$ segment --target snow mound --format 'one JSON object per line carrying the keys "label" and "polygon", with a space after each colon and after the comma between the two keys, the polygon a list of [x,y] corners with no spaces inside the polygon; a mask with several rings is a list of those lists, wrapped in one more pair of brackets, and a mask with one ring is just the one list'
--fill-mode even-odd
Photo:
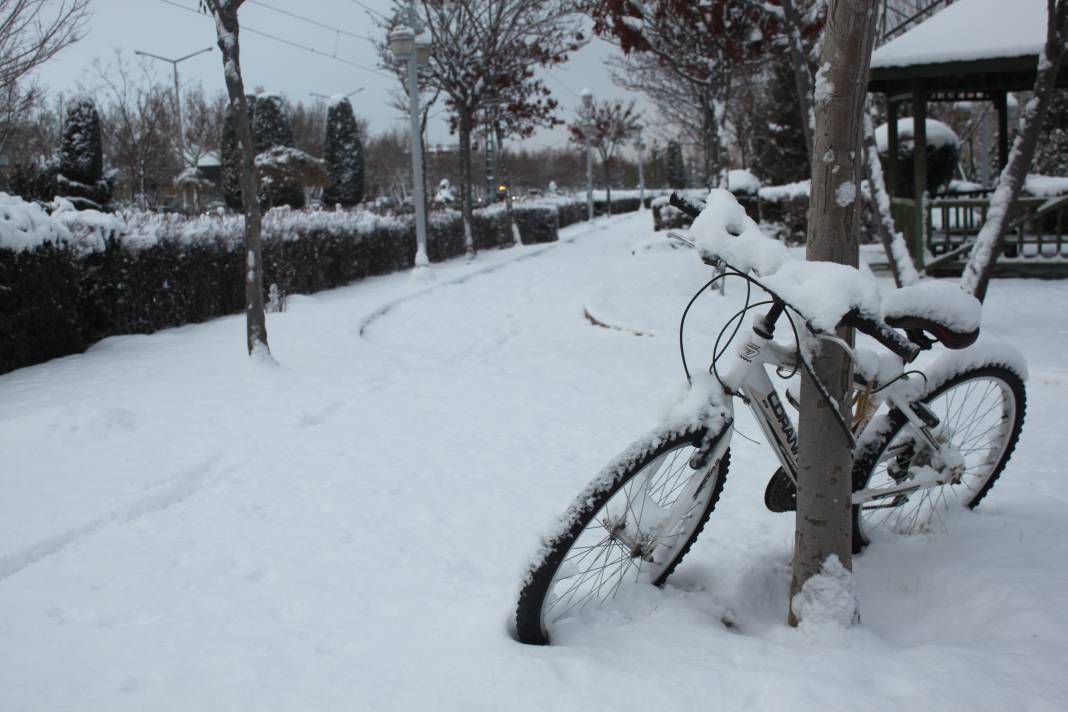
{"label": "snow mound", "polygon": [[792,609],[799,622],[798,628],[804,634],[822,637],[829,633],[833,635],[852,626],[859,621],[857,597],[852,573],[843,566],[836,555],[831,554],[824,563],[819,574],[810,578],[792,600]]}
{"label": "snow mound", "polygon": [[[938,147],[949,145],[959,149],[960,141],[957,135],[948,125],[934,119],[926,119],[925,125],[926,129],[926,141],[928,145]],[[912,117],[900,118],[897,123],[899,140],[902,145],[912,144],[914,124]],[[888,124],[883,124],[875,129],[875,136],[877,147],[880,153],[884,153],[889,149]]]}
{"label": "snow mound", "polygon": [[943,324],[956,331],[969,332],[979,328],[982,308],[980,302],[972,295],[965,292],[958,286],[946,282],[927,280],[892,291],[883,301],[883,316],[887,319],[906,316],[915,316],[927,318]]}
{"label": "snow mound", "polygon": [[755,222],[750,218],[731,192],[723,189],[712,189],[706,200],[706,207],[695,220],[691,228],[699,249],[705,255],[720,258],[740,270],[746,272],[752,271],[760,275],[768,275],[777,271],[789,257],[786,246],[763,233]]}
{"label": "snow mound", "polygon": [[705,208],[695,221],[691,229],[701,253],[706,256],[721,259],[742,272],[753,272],[760,276],[763,283],[782,299],[796,308],[819,329],[832,331],[846,313],[855,308],[866,314],[876,315],[880,313],[879,293],[874,280],[853,267],[826,262],[792,260],[784,244],[766,235],[745,211],[729,191],[714,188],[709,194]]}
{"label": "snow mound", "polygon": [[32,249],[46,242],[58,243],[71,240],[71,233],[63,223],[55,219],[36,203],[28,203],[19,197],[0,191],[0,247],[17,251]]}
{"label": "snow mound", "polygon": [[1036,197],[1046,197],[1057,196],[1068,194],[1068,177],[1054,176],[1048,176],[1033,174],[1026,178],[1024,186],[1024,190],[1028,193]]}
{"label": "snow mound", "polygon": [[761,182],[754,174],[747,170],[741,169],[733,169],[728,172],[728,185],[730,190],[735,193],[741,193],[745,194],[756,195],[761,188]]}

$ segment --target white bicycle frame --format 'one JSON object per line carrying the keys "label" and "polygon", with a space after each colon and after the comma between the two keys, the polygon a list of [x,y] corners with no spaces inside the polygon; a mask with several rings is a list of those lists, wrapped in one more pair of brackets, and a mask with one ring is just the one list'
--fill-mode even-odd
{"label": "white bicycle frame", "polygon": [[[741,397],[748,406],[768,442],[791,480],[797,484],[797,430],[770,378],[766,367],[796,371],[800,365],[796,349],[782,345],[750,328],[746,339],[719,372],[721,382],[729,394]],[[903,413],[914,431],[933,452],[941,454],[943,462],[956,461],[950,452],[943,452],[947,446],[940,442],[937,435],[938,419],[920,400],[906,396],[904,389],[889,388],[873,393],[863,417],[853,432],[858,436],[870,423],[874,414],[884,402]],[[853,493],[852,504],[858,505],[878,499],[884,499],[947,483],[960,475],[957,467],[949,467],[937,476],[908,478],[895,486],[861,490]],[[831,338],[837,343],[855,360],[851,349],[837,338]],[[733,424],[733,404],[727,402],[728,416]],[[716,449],[720,451],[727,449],[722,441]],[[717,458],[722,452],[714,452]]]}

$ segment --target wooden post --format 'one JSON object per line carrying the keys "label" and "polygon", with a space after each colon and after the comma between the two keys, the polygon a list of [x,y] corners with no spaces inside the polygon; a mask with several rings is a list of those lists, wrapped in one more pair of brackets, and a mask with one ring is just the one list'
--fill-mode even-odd
{"label": "wooden post", "polygon": [[997,114],[998,138],[998,172],[1002,171],[1008,163],[1008,124],[1007,93],[1004,91],[999,91],[994,94],[994,103]]}
{"label": "wooden post", "polygon": [[926,183],[927,170],[926,113],[926,93],[922,83],[917,83],[914,87],[912,97],[913,121],[913,157],[915,211],[913,217],[913,229],[909,247],[914,263],[918,270],[922,270],[924,265],[925,238],[927,225],[925,196],[927,188]]}
{"label": "wooden post", "polygon": [[899,148],[898,125],[898,103],[888,98],[887,109],[888,151],[887,157],[886,186],[888,195],[892,198],[896,196],[896,190],[898,178],[898,152]]}

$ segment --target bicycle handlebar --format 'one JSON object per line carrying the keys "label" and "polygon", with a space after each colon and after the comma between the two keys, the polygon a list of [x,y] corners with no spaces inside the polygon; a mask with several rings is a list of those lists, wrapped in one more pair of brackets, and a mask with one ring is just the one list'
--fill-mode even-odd
{"label": "bicycle handlebar", "polygon": [[669,196],[669,204],[674,207],[680,210],[692,218],[697,218],[701,211],[703,206],[689,199],[675,191]]}

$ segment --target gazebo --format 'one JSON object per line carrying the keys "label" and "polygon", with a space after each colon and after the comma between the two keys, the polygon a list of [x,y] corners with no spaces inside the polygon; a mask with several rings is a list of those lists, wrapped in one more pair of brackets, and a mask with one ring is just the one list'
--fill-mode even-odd
{"label": "gazebo", "polygon": [[[886,95],[888,142],[887,186],[893,191],[899,171],[910,167],[898,165],[898,117],[903,103],[912,108],[914,147],[927,146],[926,123],[929,102],[992,102],[997,114],[998,170],[1008,163],[1009,115],[1008,92],[1032,90],[1036,76],[1038,56],[1045,41],[1047,21],[1045,0],[959,0],[873,52],[868,92]],[[922,267],[925,253],[952,253],[967,250],[967,238],[975,233],[985,217],[987,201],[981,198],[939,201],[923,210],[927,171],[925,150],[913,150],[914,195],[893,197],[895,218],[908,239],[913,259]],[[1039,227],[1038,256],[1049,253],[1049,244],[1043,249],[1041,223],[1048,220],[1050,208],[1063,209],[1064,204],[1027,211],[1029,216]],[[932,223],[931,210],[940,211],[941,241],[923,243]],[[1058,218],[1055,253],[1060,257],[1063,220]],[[1057,87],[1068,87],[1068,67],[1061,66]],[[1022,241],[1026,230],[1018,219],[1014,225]]]}

